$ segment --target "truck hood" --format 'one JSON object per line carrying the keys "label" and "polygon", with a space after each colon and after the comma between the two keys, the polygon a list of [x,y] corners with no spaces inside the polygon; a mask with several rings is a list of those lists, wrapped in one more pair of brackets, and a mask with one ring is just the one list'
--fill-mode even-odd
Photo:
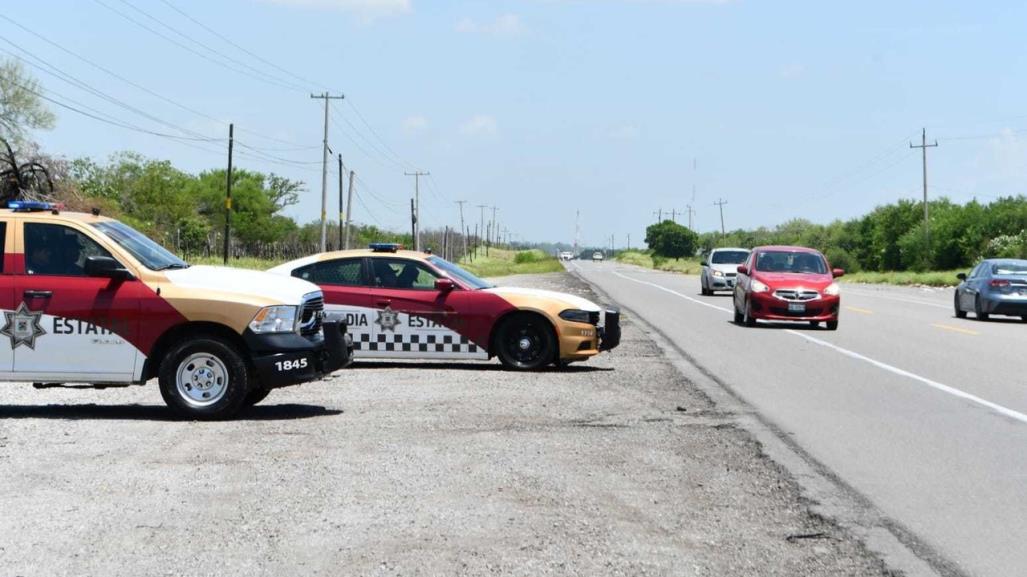
{"label": "truck hood", "polygon": [[587,299],[566,293],[536,289],[515,287],[495,287],[481,290],[497,295],[516,306],[530,306],[534,308],[545,308],[542,304],[551,304],[556,303],[564,309],[578,309],[593,312],[601,311],[600,307]]}
{"label": "truck hood", "polygon": [[313,292],[321,292],[319,287],[302,279],[259,271],[223,267],[198,265],[183,269],[165,271],[166,278],[178,288],[202,291],[214,291],[269,301],[269,304],[298,305],[302,304],[303,296]]}

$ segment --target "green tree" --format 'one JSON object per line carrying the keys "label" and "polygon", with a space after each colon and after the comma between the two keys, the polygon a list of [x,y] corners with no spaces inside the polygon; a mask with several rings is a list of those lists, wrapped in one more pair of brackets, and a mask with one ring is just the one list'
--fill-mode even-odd
{"label": "green tree", "polygon": [[0,136],[16,148],[20,148],[26,144],[28,130],[53,128],[55,121],[54,115],[44,104],[39,96],[41,90],[37,81],[26,73],[20,63],[15,60],[0,61]]}
{"label": "green tree", "polygon": [[656,256],[668,258],[680,258],[694,255],[699,239],[698,235],[686,227],[669,220],[664,221],[647,227],[645,241]]}

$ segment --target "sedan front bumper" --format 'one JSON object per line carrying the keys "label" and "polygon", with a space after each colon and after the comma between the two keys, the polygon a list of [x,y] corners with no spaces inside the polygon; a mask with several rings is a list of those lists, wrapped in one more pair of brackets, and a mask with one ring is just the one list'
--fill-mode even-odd
{"label": "sedan front bumper", "polygon": [[[839,311],[840,301],[840,296],[827,296],[799,303],[780,299],[768,293],[753,293],[750,297],[750,313],[753,318],[764,320],[797,321],[815,321],[819,322],[837,320]],[[802,311],[796,310],[790,304],[803,304]]]}

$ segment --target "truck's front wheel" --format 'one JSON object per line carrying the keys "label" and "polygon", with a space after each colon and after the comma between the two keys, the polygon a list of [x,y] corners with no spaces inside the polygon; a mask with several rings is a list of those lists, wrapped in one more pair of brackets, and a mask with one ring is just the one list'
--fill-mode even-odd
{"label": "truck's front wheel", "polygon": [[250,389],[249,370],[243,357],[233,346],[216,337],[201,336],[182,341],[171,348],[162,360],[159,369],[159,383],[162,396],[167,405],[176,413],[186,418],[210,420],[229,418],[235,414],[243,407]]}

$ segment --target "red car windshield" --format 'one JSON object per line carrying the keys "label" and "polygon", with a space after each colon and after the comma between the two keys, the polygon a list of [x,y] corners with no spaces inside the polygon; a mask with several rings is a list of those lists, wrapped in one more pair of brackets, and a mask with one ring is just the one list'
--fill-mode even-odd
{"label": "red car windshield", "polygon": [[803,274],[827,274],[827,265],[823,258],[817,254],[805,252],[765,251],[758,253],[756,260],[756,270],[762,272],[790,273]]}

